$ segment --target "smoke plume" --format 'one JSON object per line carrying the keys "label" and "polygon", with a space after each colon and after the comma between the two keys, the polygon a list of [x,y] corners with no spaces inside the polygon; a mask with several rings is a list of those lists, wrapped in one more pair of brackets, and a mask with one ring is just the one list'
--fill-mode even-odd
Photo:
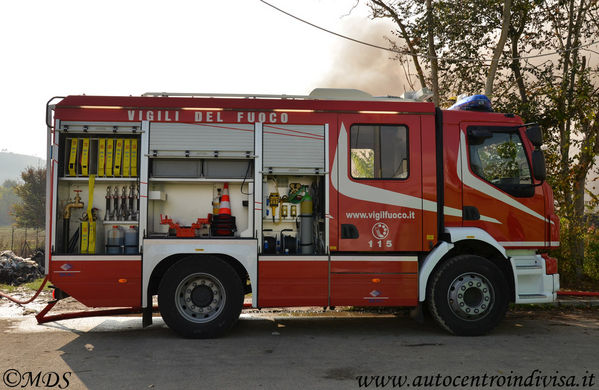
{"label": "smoke plume", "polygon": [[[325,88],[353,88],[362,90],[376,96],[400,96],[403,92],[412,90],[407,81],[405,73],[410,71],[407,64],[403,65],[398,61],[394,59],[395,53],[370,47],[340,38],[338,48],[332,55],[334,59],[332,67],[319,82],[318,86]],[[389,43],[385,37],[396,39],[392,35],[393,25],[379,20],[368,20],[356,17],[348,17],[343,30],[343,34],[362,41],[389,48]],[[420,88],[416,77],[412,77],[416,89]],[[406,72],[402,67],[406,66]]]}

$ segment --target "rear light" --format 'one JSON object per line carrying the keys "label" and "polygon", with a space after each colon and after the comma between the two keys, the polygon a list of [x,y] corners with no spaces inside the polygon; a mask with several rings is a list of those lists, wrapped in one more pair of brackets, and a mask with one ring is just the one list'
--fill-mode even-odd
{"label": "rear light", "polygon": [[53,291],[52,292],[52,296],[53,300],[60,300],[66,298],[68,298],[70,295],[62,290],[58,288],[54,287]]}
{"label": "rear light", "polygon": [[548,254],[544,253],[546,254],[541,254],[541,255],[545,261],[546,267],[546,274],[549,275],[557,274],[558,272],[558,262],[556,258],[550,257]]}

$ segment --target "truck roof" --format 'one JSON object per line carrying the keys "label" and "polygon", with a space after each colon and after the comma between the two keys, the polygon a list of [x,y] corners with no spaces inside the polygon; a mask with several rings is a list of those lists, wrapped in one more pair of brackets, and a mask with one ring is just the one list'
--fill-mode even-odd
{"label": "truck roof", "polygon": [[[174,110],[178,109],[187,110],[212,108],[221,109],[269,111],[273,110],[360,113],[381,112],[403,114],[432,114],[435,110],[435,104],[428,102],[424,102],[392,96],[375,97],[363,91],[352,89],[337,89],[317,88],[307,95],[241,94],[151,92],[138,96],[113,96],[71,95],[64,98],[55,105],[59,113],[61,109],[127,109],[152,110],[161,109]],[[499,120],[510,123],[521,124],[522,120],[518,116],[510,114],[455,110],[445,110],[444,121],[456,123],[464,120],[477,121],[495,121]]]}
{"label": "truck roof", "polygon": [[66,97],[56,104],[56,109],[67,108],[157,109],[229,108],[255,110],[303,110],[326,111],[394,111],[400,113],[434,113],[435,107],[433,103],[415,101],[398,97],[374,97],[364,92],[356,90],[334,89],[316,89],[309,95],[274,95],[240,94],[196,93],[147,93],[141,96],[107,96],[73,95]]}

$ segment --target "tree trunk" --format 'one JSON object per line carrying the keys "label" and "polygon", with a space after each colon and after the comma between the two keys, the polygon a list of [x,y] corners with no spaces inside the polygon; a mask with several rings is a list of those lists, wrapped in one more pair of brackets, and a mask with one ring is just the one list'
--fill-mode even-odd
{"label": "tree trunk", "polygon": [[501,34],[494,51],[493,57],[488,71],[485,89],[485,95],[491,99],[493,92],[493,85],[498,66],[499,58],[500,58],[507,39],[511,21],[511,10],[512,0],[505,0],[503,9],[502,24]]}
{"label": "tree trunk", "polygon": [[522,103],[527,106],[528,104],[528,98],[523,76],[521,71],[520,60],[518,59],[519,55],[518,44],[525,28],[526,24],[528,20],[528,12],[525,11],[521,17],[520,25],[517,29],[513,28],[510,29],[511,43],[511,51],[513,59],[510,67],[511,67],[518,89]]}
{"label": "tree trunk", "polygon": [[575,219],[570,226],[574,226],[578,234],[574,238],[571,243],[571,254],[574,258],[576,266],[576,272],[575,276],[578,281],[582,280],[584,276],[584,264],[585,246],[583,233],[585,225],[584,218],[585,204],[584,200],[586,176],[586,170],[585,173],[580,175],[574,184],[573,196],[574,200],[574,206],[573,215]]}
{"label": "tree trunk", "polygon": [[[584,215],[585,204],[584,198],[586,179],[592,157],[585,154],[583,149],[575,177],[571,189],[567,187],[566,201],[573,201],[573,220],[570,225],[575,229],[576,234],[571,242],[571,253],[574,258],[576,266],[576,278],[579,282],[584,276]],[[578,104],[575,100],[576,78],[579,71],[579,62],[578,49],[571,49],[580,45],[580,39],[583,16],[585,9],[585,0],[580,0],[575,14],[575,0],[571,0],[570,7],[570,16],[567,47],[570,51],[565,55],[564,76],[567,80],[563,85],[567,88],[561,92],[565,95],[564,107],[566,113],[572,114],[573,108]],[[565,139],[561,139],[562,151],[567,153],[562,158],[564,173],[569,174],[570,170],[569,153],[573,122],[569,115],[564,127]],[[587,130],[582,132],[587,136],[585,141],[589,139],[588,122],[585,126],[586,118],[582,117],[577,125]],[[584,149],[586,142],[584,142],[582,146]]]}
{"label": "tree trunk", "polygon": [[436,56],[436,52],[434,44],[434,32],[432,0],[426,0],[427,15],[428,33],[428,53],[431,63],[431,84],[433,92],[433,101],[436,106],[440,106],[439,80],[438,79],[438,60]]}

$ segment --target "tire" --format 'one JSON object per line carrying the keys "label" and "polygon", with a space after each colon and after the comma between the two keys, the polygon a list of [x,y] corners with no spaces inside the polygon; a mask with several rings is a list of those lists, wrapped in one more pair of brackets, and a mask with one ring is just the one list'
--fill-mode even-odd
{"label": "tire", "polygon": [[509,287],[502,271],[488,259],[473,255],[459,255],[443,263],[430,279],[427,291],[427,298],[429,310],[436,322],[452,334],[463,336],[476,336],[486,334],[498,325],[504,318],[509,302]]}
{"label": "tire", "polygon": [[235,270],[227,263],[217,258],[211,257],[188,257],[181,260],[170,267],[162,278],[158,292],[158,302],[161,315],[167,325],[182,337],[189,338],[208,338],[219,337],[231,329],[238,319],[243,305],[243,292],[241,280]]}

